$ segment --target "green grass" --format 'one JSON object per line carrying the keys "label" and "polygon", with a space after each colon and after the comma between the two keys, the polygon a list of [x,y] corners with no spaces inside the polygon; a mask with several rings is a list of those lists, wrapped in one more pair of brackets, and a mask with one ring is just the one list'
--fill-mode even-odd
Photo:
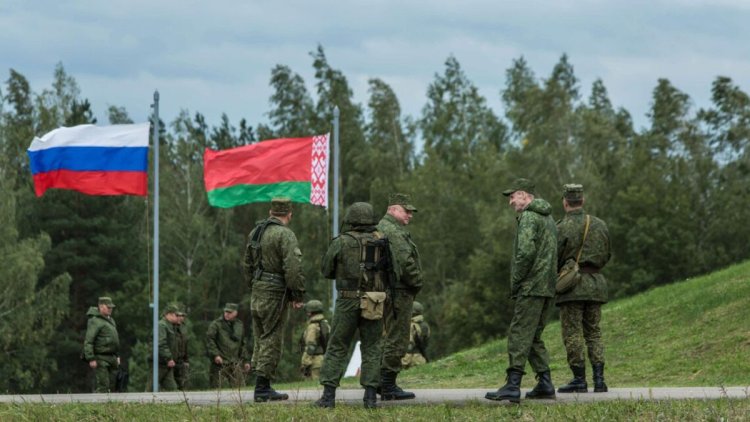
{"label": "green grass", "polygon": [[495,421],[500,420],[531,421],[582,420],[620,421],[641,421],[746,420],[750,410],[750,399],[720,399],[716,400],[629,401],[616,401],[583,404],[579,403],[559,405],[525,404],[521,406],[497,405],[476,402],[461,406],[448,405],[426,406],[391,406],[372,411],[365,410],[359,406],[338,406],[335,410],[318,409],[306,404],[292,406],[282,405],[248,405],[188,407],[184,405],[160,405],[119,403],[91,404],[39,405],[24,404],[18,405],[0,404],[0,421],[191,421],[195,420],[228,421],[259,421],[272,420],[295,421],[365,421],[380,420],[403,421]]}
{"label": "green grass", "polygon": [[[750,386],[750,261],[708,275],[656,288],[633,297],[612,302],[603,306],[602,328],[605,347],[607,384],[612,387],[715,386]],[[424,366],[401,372],[399,384],[411,388],[495,388],[504,382],[507,359],[506,339],[503,338],[472,349],[465,350]],[[543,338],[551,355],[552,379],[557,386],[566,383],[571,377],[567,364],[558,320],[547,325]],[[286,384],[282,388],[315,387],[316,382]],[[532,387],[535,378],[529,374],[524,378],[523,387]],[[357,387],[356,379],[347,379],[341,384],[345,387]],[[586,372],[590,379],[590,367]]]}

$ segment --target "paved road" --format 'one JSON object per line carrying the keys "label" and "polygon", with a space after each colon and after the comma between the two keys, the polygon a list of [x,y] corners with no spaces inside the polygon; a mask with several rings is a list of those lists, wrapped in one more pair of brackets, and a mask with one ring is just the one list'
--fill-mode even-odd
{"label": "paved road", "polygon": [[[211,405],[220,404],[233,405],[252,402],[252,388],[240,391],[210,391],[182,393],[137,393],[111,394],[56,394],[34,395],[0,395],[0,403],[27,403],[31,402],[42,403],[97,403],[111,401],[145,403],[181,403],[185,400],[197,405]],[[612,400],[624,400],[703,399],[736,398],[750,399],[750,386],[745,387],[724,387],[626,388],[612,388],[608,393],[558,394],[556,400],[540,400],[535,402],[551,403],[588,402]],[[484,395],[490,389],[424,389],[411,391],[416,393],[417,399],[395,402],[382,402],[386,405],[429,404],[451,403],[456,405],[474,401],[490,405],[508,404],[508,402],[496,402],[484,399]],[[303,390],[283,390],[291,396],[289,401],[278,403],[291,404],[307,404],[319,398],[322,389],[305,389]],[[339,389],[337,393],[337,403],[361,404],[363,390],[347,389]]]}

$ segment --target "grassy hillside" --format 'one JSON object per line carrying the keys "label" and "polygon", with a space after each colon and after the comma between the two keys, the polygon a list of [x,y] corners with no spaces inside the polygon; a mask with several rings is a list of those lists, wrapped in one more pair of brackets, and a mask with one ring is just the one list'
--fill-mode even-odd
{"label": "grassy hillside", "polygon": [[[708,275],[656,288],[633,297],[606,304],[603,308],[602,327],[606,350],[606,378],[610,387],[662,386],[725,386],[750,385],[750,261]],[[507,362],[506,339],[502,338],[479,347],[463,351],[427,365],[403,372],[399,383],[408,388],[453,387],[458,388],[481,387],[497,387],[504,381]],[[552,379],[556,386],[566,383],[571,377],[567,364],[558,321],[554,321],[545,329],[544,340],[551,354]],[[528,388],[536,382],[528,366],[523,385]],[[356,380],[346,380],[343,386],[356,386]],[[587,363],[587,376],[590,382],[590,368]],[[315,383],[301,384],[310,387]]]}

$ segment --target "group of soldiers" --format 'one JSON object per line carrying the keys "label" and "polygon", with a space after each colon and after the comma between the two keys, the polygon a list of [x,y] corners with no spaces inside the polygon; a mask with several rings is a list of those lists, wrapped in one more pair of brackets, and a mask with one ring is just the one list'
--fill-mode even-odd
{"label": "group of soldiers", "polygon": [[[424,321],[422,305],[414,300],[424,284],[419,252],[406,227],[417,210],[407,194],[391,194],[386,212],[379,221],[370,203],[358,202],[346,208],[341,235],[332,240],[320,264],[323,277],[336,280],[337,293],[332,325],[324,318],[322,302],[315,300],[304,303],[305,283],[302,271],[302,255],[294,232],[289,227],[293,213],[289,198],[273,198],[268,217],[257,223],[249,235],[242,269],[251,288],[250,303],[254,349],[250,358],[244,343],[244,328],[237,318],[237,304],[227,303],[223,316],[212,322],[207,333],[207,348],[212,364],[210,372],[211,386],[242,385],[243,375],[253,369],[256,376],[254,400],[258,402],[288,400],[288,394],[277,392],[272,386],[281,356],[283,331],[289,308],[305,308],[309,322],[299,343],[303,352],[301,369],[306,376],[318,378],[324,392],[315,405],[326,408],[335,408],[336,391],[348,363],[348,357],[355,334],[360,334],[362,361],[359,380],[364,390],[363,403],[366,408],[377,408],[377,394],[381,400],[415,399],[415,393],[404,391],[396,382],[401,369],[426,362],[426,344],[431,330]],[[515,305],[508,335],[509,361],[505,386],[486,395],[486,399],[520,401],[520,385],[527,361],[537,375],[538,383],[526,398],[555,398],[555,389],[551,381],[548,354],[541,338],[552,304],[559,305],[568,363],[575,378],[556,392],[587,392],[584,351],[587,347],[594,374],[594,392],[608,391],[604,379],[604,356],[599,325],[602,304],[607,302],[607,282],[600,272],[610,258],[609,236],[605,222],[583,212],[583,186],[574,184],[564,185],[562,198],[566,216],[556,224],[551,218],[552,205],[536,195],[534,184],[526,179],[518,179],[503,193],[518,215],[511,262],[510,293]],[[112,372],[118,366],[116,325],[110,315],[114,305],[110,298],[100,298],[98,310],[91,312],[84,350],[85,358],[96,371],[97,392],[111,388]],[[180,328],[185,314],[178,306],[168,306],[160,326],[160,384],[165,389],[183,388],[189,367],[184,332]],[[566,291],[556,292],[557,273],[575,263],[576,283]]]}

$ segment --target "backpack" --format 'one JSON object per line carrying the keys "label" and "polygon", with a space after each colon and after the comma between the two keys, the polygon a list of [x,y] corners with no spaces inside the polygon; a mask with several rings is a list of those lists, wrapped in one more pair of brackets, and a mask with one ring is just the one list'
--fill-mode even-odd
{"label": "backpack", "polygon": [[384,292],[386,287],[390,284],[388,276],[392,270],[392,266],[390,260],[390,251],[388,241],[381,232],[375,231],[368,233],[362,232],[350,231],[343,234],[350,237],[359,243],[359,253],[356,259],[360,262],[359,286],[359,290],[363,292]]}

